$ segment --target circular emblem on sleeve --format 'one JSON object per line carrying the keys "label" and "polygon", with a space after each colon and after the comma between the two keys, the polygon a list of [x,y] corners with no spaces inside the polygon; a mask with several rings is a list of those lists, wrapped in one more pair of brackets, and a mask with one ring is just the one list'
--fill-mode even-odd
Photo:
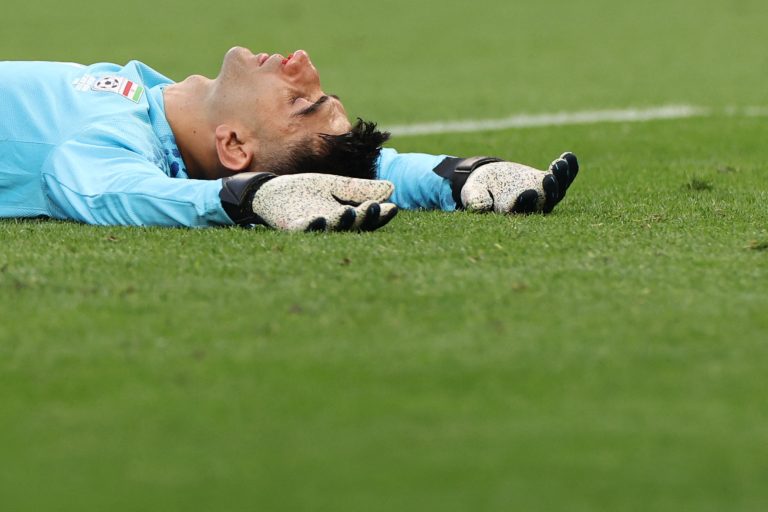
{"label": "circular emblem on sleeve", "polygon": [[139,102],[144,92],[144,87],[139,83],[133,81],[125,77],[111,75],[99,77],[91,77],[88,79],[84,77],[75,83],[75,87],[82,91],[89,83],[91,91],[102,92],[111,92],[122,96],[136,103]]}
{"label": "circular emblem on sleeve", "polygon": [[97,91],[102,91],[117,92],[119,89],[121,84],[124,79],[120,77],[114,76],[107,76],[101,78],[94,83],[91,89]]}

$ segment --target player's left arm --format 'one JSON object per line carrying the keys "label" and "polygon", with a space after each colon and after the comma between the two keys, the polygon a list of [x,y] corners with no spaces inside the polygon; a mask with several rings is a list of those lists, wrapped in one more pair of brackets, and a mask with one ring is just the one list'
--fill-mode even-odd
{"label": "player's left arm", "polygon": [[394,149],[384,148],[377,163],[377,177],[394,183],[395,191],[391,199],[398,207],[408,209],[441,209],[447,211],[462,209],[474,211],[493,211],[501,213],[513,213],[550,212],[563,197],[578,173],[578,161],[573,153],[564,153],[552,163],[547,171],[542,171],[520,164],[489,157],[458,158],[449,156],[412,153],[399,154]]}

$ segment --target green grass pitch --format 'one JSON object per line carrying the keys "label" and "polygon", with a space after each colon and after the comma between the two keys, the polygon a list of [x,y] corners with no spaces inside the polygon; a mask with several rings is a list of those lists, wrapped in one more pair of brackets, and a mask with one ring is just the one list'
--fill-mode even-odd
{"label": "green grass pitch", "polygon": [[713,109],[709,117],[634,123],[609,123],[397,138],[391,144],[402,151],[496,155],[542,167],[566,149],[579,155],[583,170],[563,203],[549,216],[512,217],[407,211],[376,233],[292,235],[264,230],[103,228],[49,221],[0,220],[0,507],[3,511],[268,510],[386,511],[392,510],[661,511],[765,510],[768,505],[768,187],[765,117],[744,115],[743,107],[768,107],[764,19],[768,8],[761,0],[615,2],[606,0],[430,2],[277,1],[100,3],[9,0],[0,23],[1,58],[92,62],[140,59],[178,80],[191,73],[215,75],[224,51],[235,43],[266,51],[310,50],[328,92],[339,94],[351,113],[392,125],[431,121],[498,118],[515,114],[688,104]]}

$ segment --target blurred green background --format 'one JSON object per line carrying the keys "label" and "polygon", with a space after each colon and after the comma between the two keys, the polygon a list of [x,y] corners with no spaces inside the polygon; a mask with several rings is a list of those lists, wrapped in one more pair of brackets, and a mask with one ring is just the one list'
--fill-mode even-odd
{"label": "blurred green background", "polygon": [[177,80],[193,73],[215,76],[225,50],[237,44],[259,51],[286,53],[298,48],[309,50],[328,89],[342,96],[352,115],[362,115],[387,123],[502,116],[514,113],[656,105],[664,103],[690,103],[711,106],[752,105],[766,101],[764,82],[768,69],[764,30],[768,7],[761,0],[651,0],[641,3],[619,3],[608,0],[505,2],[498,0],[415,2],[403,0],[364,2],[343,0],[231,2],[152,2],[139,0],[123,6],[77,0],[65,2],[8,0],[0,25],[1,58],[71,60],[84,62],[142,60]]}

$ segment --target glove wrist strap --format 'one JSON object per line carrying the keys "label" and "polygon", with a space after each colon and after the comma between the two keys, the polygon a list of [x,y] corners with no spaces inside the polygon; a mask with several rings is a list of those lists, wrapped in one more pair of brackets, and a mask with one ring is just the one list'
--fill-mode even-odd
{"label": "glove wrist strap", "polygon": [[253,212],[252,202],[255,194],[263,184],[278,176],[267,172],[244,172],[222,179],[222,188],[219,195],[223,208],[232,221],[241,226],[256,224],[266,225],[266,222]]}
{"label": "glove wrist strap", "polygon": [[461,191],[468,178],[473,171],[480,166],[488,163],[502,161],[502,159],[485,156],[478,156],[466,158],[447,157],[433,169],[433,172],[450,181],[453,198],[456,204],[456,209],[462,209],[463,205],[461,198]]}

